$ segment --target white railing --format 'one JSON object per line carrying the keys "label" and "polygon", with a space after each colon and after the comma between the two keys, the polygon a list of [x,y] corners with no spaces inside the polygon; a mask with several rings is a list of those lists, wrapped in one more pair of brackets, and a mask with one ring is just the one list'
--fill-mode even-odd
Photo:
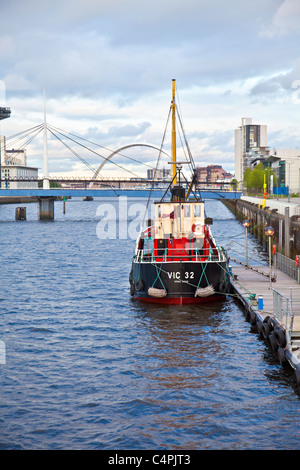
{"label": "white railing", "polygon": [[276,268],[293,278],[299,283],[300,283],[300,277],[299,268],[296,264],[296,261],[291,259],[280,253],[276,253],[275,258]]}
{"label": "white railing", "polygon": [[278,319],[286,327],[291,339],[291,334],[292,332],[294,319],[296,315],[300,315],[300,299],[293,298],[293,288],[290,289],[290,296],[288,297],[280,293],[280,292],[273,288],[273,304],[274,314]]}
{"label": "white railing", "polygon": [[153,262],[157,259],[165,261],[175,261],[179,258],[189,261],[203,261],[213,262],[211,261],[225,262],[227,258],[225,248],[221,246],[214,248],[210,248],[199,250],[198,249],[188,250],[183,249],[184,253],[180,253],[180,250],[177,249],[165,248],[152,249],[151,251],[142,249],[137,250],[136,254],[135,261],[140,262]]}

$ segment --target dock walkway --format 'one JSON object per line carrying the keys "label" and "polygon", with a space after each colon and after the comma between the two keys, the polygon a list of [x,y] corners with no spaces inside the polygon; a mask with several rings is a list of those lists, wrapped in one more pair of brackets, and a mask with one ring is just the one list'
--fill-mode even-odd
{"label": "dock walkway", "polygon": [[233,290],[244,306],[247,320],[253,325],[256,325],[259,335],[269,342],[273,350],[277,352],[281,364],[289,363],[295,371],[296,382],[300,388],[300,284],[294,279],[280,270],[272,271],[272,278],[277,280],[270,285],[269,266],[250,266],[243,265],[239,266],[232,266],[232,270],[231,283]]}

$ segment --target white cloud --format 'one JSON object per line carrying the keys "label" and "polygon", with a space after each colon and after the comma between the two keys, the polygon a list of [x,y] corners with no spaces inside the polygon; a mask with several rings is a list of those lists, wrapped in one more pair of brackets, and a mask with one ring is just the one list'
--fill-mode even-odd
{"label": "white cloud", "polygon": [[284,0],[275,13],[271,23],[269,27],[265,27],[267,28],[261,34],[271,38],[275,36],[281,36],[289,34],[295,34],[295,32],[298,36],[300,32],[299,28],[300,16],[300,4],[299,0]]}
{"label": "white cloud", "polygon": [[[259,123],[267,123],[271,137],[276,139],[280,128],[285,129],[292,148],[297,140],[298,105],[292,83],[300,78],[300,59],[297,23],[299,19],[299,2],[288,0],[254,0],[250,2],[213,0],[209,2],[202,0],[154,0],[150,3],[143,0],[97,0],[66,0],[62,1],[12,0],[1,6],[2,25],[0,35],[1,80],[6,90],[6,105],[12,108],[11,118],[2,123],[2,131],[9,135],[41,123],[43,118],[43,90],[46,89],[48,122],[52,125],[92,140],[112,151],[124,145],[138,141],[160,146],[171,99],[171,79],[176,78],[185,129],[195,160],[223,164],[227,170],[232,171],[234,158],[233,133],[243,115],[252,116]],[[51,138],[50,172],[72,168],[66,149],[60,150],[59,142],[53,143]],[[143,162],[153,162],[153,154],[142,148],[138,151],[131,149],[125,152],[129,155],[137,155]],[[36,162],[42,153],[42,143],[35,142],[28,149],[28,161],[33,157]],[[59,159],[59,155],[66,159],[65,166]],[[97,164],[94,156],[90,162]]]}

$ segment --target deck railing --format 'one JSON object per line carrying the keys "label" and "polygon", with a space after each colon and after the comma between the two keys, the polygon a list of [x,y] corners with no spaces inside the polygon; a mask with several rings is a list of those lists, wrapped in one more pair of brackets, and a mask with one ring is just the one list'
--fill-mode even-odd
{"label": "deck railing", "polygon": [[166,248],[164,249],[160,248],[156,250],[152,249],[151,251],[143,249],[144,250],[137,250],[136,257],[135,261],[142,262],[161,262],[182,260],[187,261],[197,261],[195,262],[204,261],[215,261],[222,262],[226,261],[227,257],[226,252],[223,246],[219,246],[214,248],[186,250],[182,250]]}
{"label": "deck railing", "polygon": [[274,256],[274,261],[276,264],[276,268],[293,278],[299,283],[300,283],[300,275],[299,268],[296,263],[296,261],[291,259],[280,253],[276,253],[275,258]]}
{"label": "deck railing", "polygon": [[294,319],[295,315],[299,315],[300,309],[300,300],[293,298],[293,288],[290,289],[290,296],[288,297],[280,293],[280,292],[273,288],[273,304],[274,314],[278,319],[286,328],[289,335],[291,339],[292,332]]}

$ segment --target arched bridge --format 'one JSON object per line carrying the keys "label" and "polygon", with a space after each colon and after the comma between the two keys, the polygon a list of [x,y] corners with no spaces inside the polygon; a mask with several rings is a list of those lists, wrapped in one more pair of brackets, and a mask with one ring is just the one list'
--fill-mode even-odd
{"label": "arched bridge", "polygon": [[[122,147],[121,147],[113,152],[107,157],[103,160],[103,161],[99,166],[93,176],[94,179],[98,179],[97,178],[103,167],[110,160],[117,154],[124,150],[128,148],[137,147],[147,147],[155,149],[164,154],[169,156],[168,154],[157,147],[149,144],[135,143],[133,144],[129,144]],[[94,183],[90,183],[90,187],[92,187]]]}

